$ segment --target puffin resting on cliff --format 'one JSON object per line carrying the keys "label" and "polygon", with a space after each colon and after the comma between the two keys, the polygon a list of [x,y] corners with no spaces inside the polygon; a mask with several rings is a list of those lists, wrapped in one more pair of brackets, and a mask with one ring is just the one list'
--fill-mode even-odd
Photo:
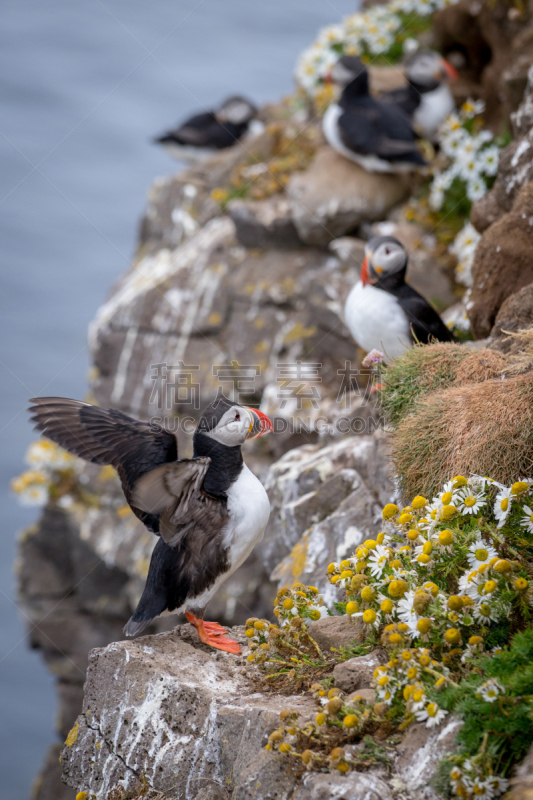
{"label": "puffin resting on cliff", "polygon": [[189,622],[196,627],[201,641],[215,648],[237,654],[241,652],[239,644],[225,635],[227,631],[217,623],[203,621],[206,606],[223,582],[243,563],[262,536],[269,517],[270,505],[265,489],[244,463],[240,447],[245,441],[272,431],[272,425],[266,414],[220,397],[205,409],[193,437],[193,459],[178,459],[176,435],[165,429],[133,418],[116,409],[105,409],[71,399],[45,397],[31,399],[30,413],[36,429],[73,454],[93,463],[114,466],[118,472],[126,499],[133,512],[159,539],[152,554],[146,585],[137,608],[123,630],[129,636],[136,636],[163,612],[184,612]]}
{"label": "puffin resting on cliff", "polygon": [[403,110],[411,119],[415,130],[430,141],[434,141],[439,128],[443,121],[455,108],[455,102],[449,86],[449,81],[458,79],[458,74],[454,67],[437,52],[428,49],[414,54],[406,64],[405,73],[408,82],[407,86],[389,91],[381,95],[380,100],[393,104]]}
{"label": "puffin resting on cliff", "polygon": [[[228,98],[216,109],[191,116],[177,128],[169,131],[156,138],[154,142],[163,146],[172,157],[193,163],[200,161],[217,151],[225,149],[233,145],[250,131],[258,109],[248,100],[240,96],[233,96]],[[261,127],[257,121],[257,127]]]}
{"label": "puffin resting on cliff", "polygon": [[357,344],[366,351],[377,349],[383,352],[389,361],[397,357],[417,341],[425,344],[434,340],[446,342],[456,340],[438,314],[420,294],[405,282],[408,259],[407,252],[398,240],[390,236],[377,236],[368,241],[365,247],[365,256],[362,266],[360,279],[349,293],[345,306],[345,321]]}
{"label": "puffin resting on cliff", "polygon": [[408,115],[397,105],[380,101],[370,95],[368,71],[360,59],[354,56],[342,56],[333,67],[326,79],[342,89],[340,98],[329,106],[323,118],[323,132],[329,144],[341,155],[361,165],[369,172],[407,172],[427,164],[417,148],[416,136]]}

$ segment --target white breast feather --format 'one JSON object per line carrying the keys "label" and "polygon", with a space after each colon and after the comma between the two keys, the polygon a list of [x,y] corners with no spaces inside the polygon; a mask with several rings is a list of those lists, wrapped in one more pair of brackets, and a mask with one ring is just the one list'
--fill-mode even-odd
{"label": "white breast feather", "polygon": [[444,118],[454,110],[455,106],[454,100],[447,83],[443,83],[431,92],[421,94],[421,101],[413,116],[413,121],[417,129],[428,139],[433,139]]}
{"label": "white breast feather", "polygon": [[385,353],[388,359],[392,360],[405,352],[405,348],[413,345],[408,320],[404,312],[394,295],[369,285],[364,286],[360,280],[350,292],[345,305],[345,320],[348,327],[358,345],[367,352],[375,348]]}

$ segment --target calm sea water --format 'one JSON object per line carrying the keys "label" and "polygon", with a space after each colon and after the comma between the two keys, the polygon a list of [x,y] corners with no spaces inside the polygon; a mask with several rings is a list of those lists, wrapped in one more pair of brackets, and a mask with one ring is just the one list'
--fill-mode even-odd
{"label": "calm sea water", "polygon": [[24,621],[16,607],[13,572],[16,532],[36,519],[36,510],[19,508],[7,489],[9,478],[23,469],[23,453],[32,436],[25,412],[28,397],[43,393],[77,397],[85,395],[87,363],[86,326],[114,280],[127,267],[148,186],[155,177],[176,169],[166,155],[150,144],[150,137],[194,110],[215,103],[229,93],[243,92],[260,103],[290,91],[293,66],[298,52],[309,43],[320,26],[337,21],[357,6],[352,0],[177,0],[3,0],[0,33],[0,84],[2,115],[0,121],[0,209],[2,276],[0,299],[0,370],[2,409],[0,424],[0,483],[2,518],[0,546],[0,796],[4,800],[25,800],[53,733],[55,700],[52,679],[35,653],[28,651]]}

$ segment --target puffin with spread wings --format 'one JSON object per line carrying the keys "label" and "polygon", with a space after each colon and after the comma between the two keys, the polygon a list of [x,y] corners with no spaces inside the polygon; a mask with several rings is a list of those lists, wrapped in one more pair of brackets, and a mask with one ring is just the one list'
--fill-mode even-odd
{"label": "puffin with spread wings", "polygon": [[126,635],[137,636],[160,614],[185,612],[187,619],[197,630],[201,641],[217,649],[239,655],[240,647],[218,623],[203,621],[205,608],[222,583],[244,562],[263,535],[270,513],[270,504],[264,487],[243,462],[241,447],[245,441],[272,431],[272,423],[262,412],[220,397],[205,409],[194,434],[192,459],[179,459],[176,436],[166,429],[135,419],[116,409],[106,409],[67,398],[45,397],[31,399],[30,413],[36,429],[71,453],[93,463],[114,466],[118,472],[126,499],[133,512],[159,539],[152,554],[146,585],[136,610],[124,628]]}

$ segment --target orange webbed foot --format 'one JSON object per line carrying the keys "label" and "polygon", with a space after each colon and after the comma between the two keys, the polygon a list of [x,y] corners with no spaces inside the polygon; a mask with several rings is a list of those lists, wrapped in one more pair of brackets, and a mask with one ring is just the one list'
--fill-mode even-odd
{"label": "orange webbed foot", "polygon": [[204,643],[214,648],[237,655],[241,655],[241,648],[238,642],[225,635],[227,630],[215,622],[205,622],[201,619],[197,618],[189,612],[186,612],[186,619],[197,629],[200,640]]}
{"label": "orange webbed foot", "polygon": [[215,622],[204,621],[204,627],[206,631],[210,634],[217,635],[226,634],[227,632],[226,628],[220,625],[219,623]]}

